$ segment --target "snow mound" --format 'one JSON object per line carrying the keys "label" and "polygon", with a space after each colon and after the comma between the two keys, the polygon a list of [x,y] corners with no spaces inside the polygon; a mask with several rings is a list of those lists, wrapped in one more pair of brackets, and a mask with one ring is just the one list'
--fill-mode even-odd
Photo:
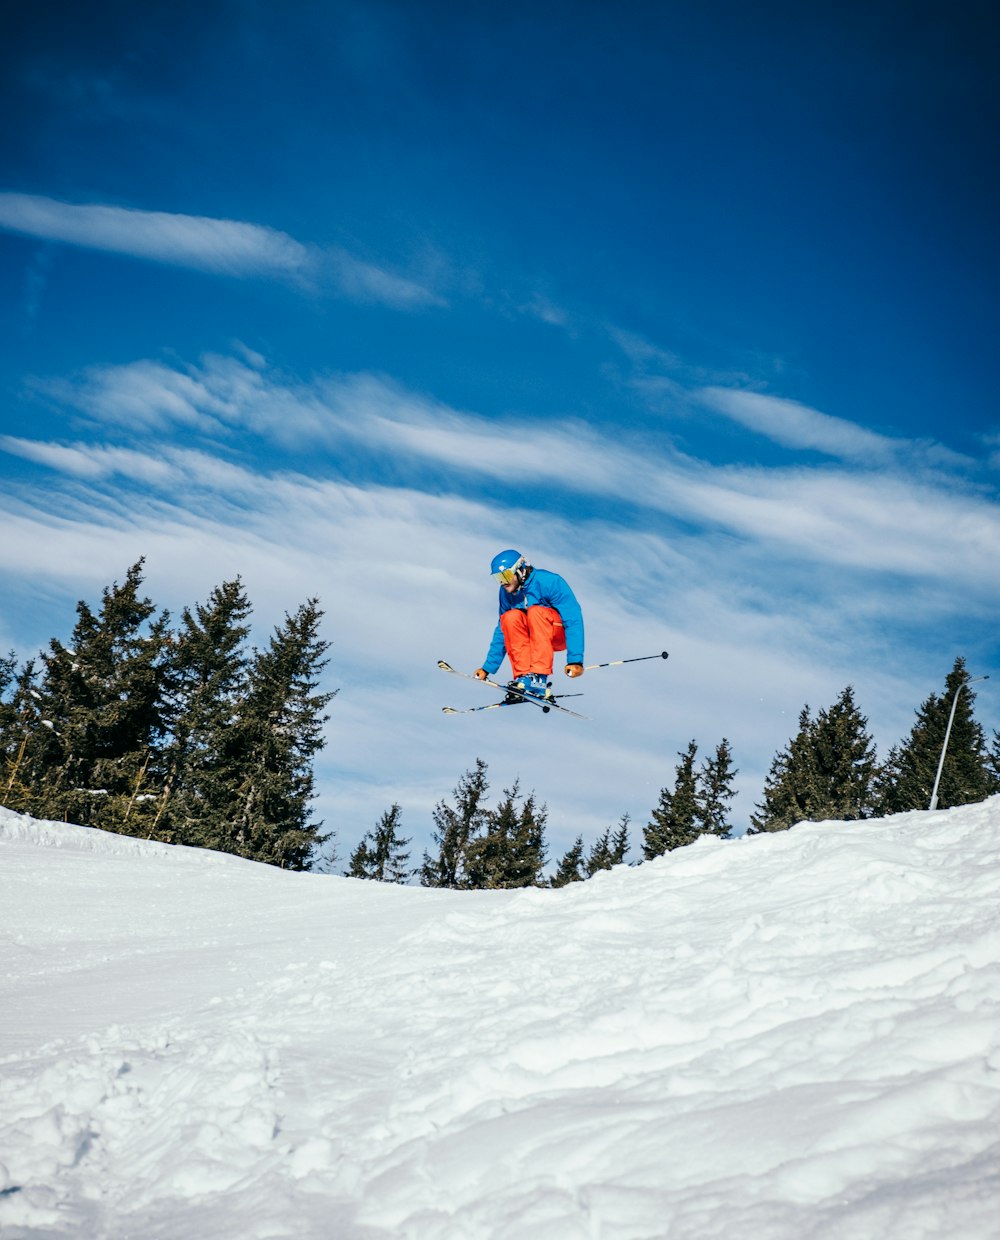
{"label": "snow mound", "polygon": [[727,843],[704,841],[633,870],[623,867],[562,890],[455,894],[288,873],[229,858],[0,813],[3,966],[0,983],[0,1229],[5,1238],[75,1236],[183,1240],[199,1235],[337,1240],[722,1240],[824,1240],[993,1238],[1000,1191],[1000,797],[979,805],[863,823],[802,824],[789,832]]}
{"label": "snow mound", "polygon": [[38,820],[0,806],[0,841],[114,856],[158,857],[202,865],[248,864],[244,859],[206,850],[163,843],[50,820]]}

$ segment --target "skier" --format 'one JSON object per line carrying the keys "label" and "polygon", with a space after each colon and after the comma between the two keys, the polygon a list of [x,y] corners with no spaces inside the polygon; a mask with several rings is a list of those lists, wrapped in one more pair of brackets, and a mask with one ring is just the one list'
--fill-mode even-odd
{"label": "skier", "polygon": [[562,577],[548,570],[533,568],[518,551],[509,548],[495,556],[491,565],[491,573],[499,583],[499,618],[487,656],[474,675],[482,681],[495,674],[505,655],[509,657],[514,678],[508,685],[507,704],[523,701],[523,695],[544,699],[549,696],[554,651],[567,650],[565,674],[574,678],[583,674],[584,628],[581,608],[572,590]]}

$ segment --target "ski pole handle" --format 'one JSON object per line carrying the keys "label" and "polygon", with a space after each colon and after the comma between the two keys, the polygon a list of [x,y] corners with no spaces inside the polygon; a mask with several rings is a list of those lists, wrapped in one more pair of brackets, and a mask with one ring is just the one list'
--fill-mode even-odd
{"label": "ski pole handle", "polygon": [[669,656],[667,651],[660,652],[662,653],[646,656],[642,656],[635,658],[623,659],[600,663],[585,666],[584,670],[593,670],[599,668],[622,665],[628,663],[658,658],[667,659]]}

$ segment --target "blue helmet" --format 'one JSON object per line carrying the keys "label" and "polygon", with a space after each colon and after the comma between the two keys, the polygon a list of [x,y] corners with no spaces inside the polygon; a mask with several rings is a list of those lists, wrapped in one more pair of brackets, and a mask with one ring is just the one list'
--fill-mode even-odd
{"label": "blue helmet", "polygon": [[509,549],[496,554],[491,563],[491,574],[502,584],[510,584],[518,573],[527,566],[526,560],[517,550]]}

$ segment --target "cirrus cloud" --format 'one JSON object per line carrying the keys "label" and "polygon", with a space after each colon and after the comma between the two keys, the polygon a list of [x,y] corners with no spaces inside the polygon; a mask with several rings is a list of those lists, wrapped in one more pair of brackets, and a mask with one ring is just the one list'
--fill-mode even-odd
{"label": "cirrus cloud", "polygon": [[38,195],[0,191],[0,229],[32,237],[237,278],[272,278],[320,291],[330,286],[352,300],[381,303],[403,310],[444,303],[438,295],[414,281],[356,257],[341,248],[305,244],[273,227],[238,220],[146,210],[107,204],[73,204]]}

